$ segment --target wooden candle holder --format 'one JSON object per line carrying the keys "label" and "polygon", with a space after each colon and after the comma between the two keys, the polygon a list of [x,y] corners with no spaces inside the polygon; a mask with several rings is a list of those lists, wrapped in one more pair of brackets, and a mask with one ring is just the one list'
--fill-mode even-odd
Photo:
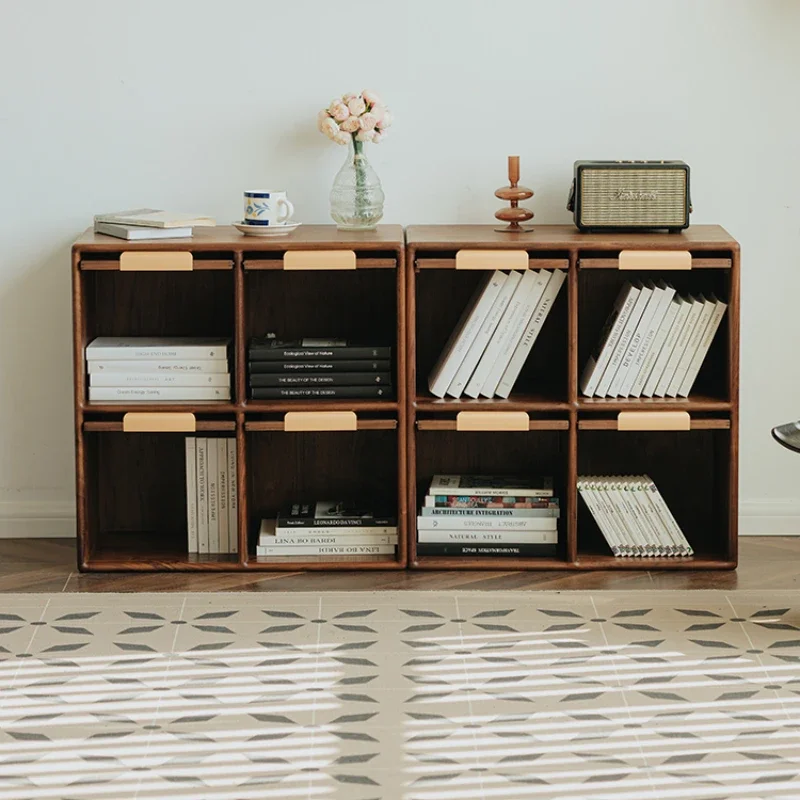
{"label": "wooden candle holder", "polygon": [[518,185],[520,172],[519,163],[519,156],[508,156],[508,173],[510,186],[500,188],[495,191],[495,196],[510,203],[510,207],[500,209],[495,214],[495,218],[508,223],[506,227],[494,229],[500,232],[514,232],[531,231],[532,227],[523,227],[520,223],[530,220],[534,215],[533,211],[518,207],[519,200],[526,200],[533,196],[534,192],[526,187]]}

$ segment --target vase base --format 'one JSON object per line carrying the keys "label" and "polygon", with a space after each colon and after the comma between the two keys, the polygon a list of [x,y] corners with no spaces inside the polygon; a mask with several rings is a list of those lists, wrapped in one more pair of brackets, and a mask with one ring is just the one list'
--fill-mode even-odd
{"label": "vase base", "polygon": [[337,229],[345,231],[364,231],[375,230],[377,227],[377,223],[363,225],[359,225],[353,224],[352,225],[337,223]]}

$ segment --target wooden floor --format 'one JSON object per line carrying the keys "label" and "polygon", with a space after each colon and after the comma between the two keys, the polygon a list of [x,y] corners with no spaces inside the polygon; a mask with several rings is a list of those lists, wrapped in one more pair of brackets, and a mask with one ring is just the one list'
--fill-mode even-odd
{"label": "wooden floor", "polygon": [[653,572],[612,571],[596,572],[522,572],[426,571],[330,573],[221,574],[213,573],[128,574],[82,574],[77,571],[74,542],[64,539],[0,539],[0,592],[11,592],[260,591],[353,591],[410,590],[617,590],[666,589],[766,589],[783,590],[800,588],[800,537],[747,537],[740,540],[740,566],[737,571]]}

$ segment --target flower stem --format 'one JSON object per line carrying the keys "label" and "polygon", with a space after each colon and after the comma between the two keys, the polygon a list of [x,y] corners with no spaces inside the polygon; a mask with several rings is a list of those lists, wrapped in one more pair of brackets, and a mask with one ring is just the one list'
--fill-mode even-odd
{"label": "flower stem", "polygon": [[353,135],[354,155],[354,163],[356,178],[356,203],[355,208],[357,216],[364,218],[366,207],[366,171],[363,162],[363,149],[364,143],[356,139],[356,135]]}

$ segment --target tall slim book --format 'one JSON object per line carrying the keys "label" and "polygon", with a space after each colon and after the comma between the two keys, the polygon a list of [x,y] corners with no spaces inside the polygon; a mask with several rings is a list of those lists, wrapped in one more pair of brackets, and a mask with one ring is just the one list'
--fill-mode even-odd
{"label": "tall slim book", "polygon": [[709,324],[704,332],[697,350],[689,367],[677,395],[684,397],[688,396],[698,375],[700,369],[707,355],[727,308],[727,304],[714,298],[715,306]]}
{"label": "tall slim book", "polygon": [[446,343],[428,378],[429,392],[438,397],[443,397],[456,374],[478,332],[508,277],[506,273],[499,270],[485,276],[476,289]]}
{"label": "tall slim book", "polygon": [[562,270],[554,270],[549,276],[547,283],[539,301],[504,371],[496,390],[495,394],[503,399],[507,399],[511,393],[522,369],[530,354],[547,317],[566,278],[566,272]]}
{"label": "tall slim book", "polygon": [[674,321],[667,334],[663,344],[645,384],[643,395],[647,397],[653,397],[669,360],[674,350],[681,333],[686,323],[691,306],[691,301],[679,296],[674,299],[677,307]]}
{"label": "tall slim book", "polygon": [[520,272],[511,272],[508,276],[495,300],[480,329],[474,338],[446,393],[455,398],[459,398],[463,392],[491,338],[495,331],[522,276]]}
{"label": "tall slim book", "polygon": [[657,287],[650,283],[642,288],[639,299],[638,304],[643,304],[642,312],[637,321],[632,334],[622,355],[619,365],[605,396],[616,397],[620,395],[635,355],[638,350],[644,331],[649,322],[649,318],[654,314],[655,304],[653,300]]}
{"label": "tall slim book", "polygon": [[229,553],[229,516],[228,505],[229,499],[227,457],[227,438],[216,438],[217,454],[217,482],[219,545],[219,553]]}
{"label": "tall slim book", "polygon": [[220,539],[218,494],[219,488],[218,457],[217,440],[210,437],[207,441],[207,484],[208,508],[209,552],[213,554],[220,553]]}
{"label": "tall slim book", "polygon": [[197,460],[196,439],[192,437],[185,438],[186,486],[188,541],[188,553],[199,553],[197,495]]}
{"label": "tall slim book", "polygon": [[196,440],[197,464],[197,486],[198,508],[198,533],[199,553],[204,554],[210,552],[207,485],[208,467],[207,455],[208,447],[208,438],[199,436]]}
{"label": "tall slim book", "polygon": [[687,343],[686,347],[667,390],[667,396],[676,397],[699,346],[705,331],[711,320],[716,305],[715,301],[705,298],[701,294],[700,298],[702,305],[699,318]]}
{"label": "tall slim book", "polygon": [[676,343],[662,374],[655,392],[655,396],[662,397],[666,395],[685,350],[699,319],[703,305],[702,301],[691,296],[688,299],[689,309],[686,319]]}
{"label": "tall slim book", "polygon": [[640,397],[645,391],[645,387],[657,361],[668,335],[674,324],[681,304],[679,297],[674,296],[668,305],[661,323],[650,348],[642,361],[641,367],[631,389],[631,396]]}
{"label": "tall slim book", "polygon": [[229,534],[229,543],[228,552],[234,554],[239,553],[239,539],[238,534],[239,528],[238,513],[237,476],[238,472],[237,459],[237,443],[235,438],[227,438],[227,445],[228,482],[229,498],[228,502],[229,520],[228,526]]}
{"label": "tall slim book", "polygon": [[638,298],[640,290],[628,281],[623,286],[618,295],[611,313],[607,319],[598,341],[596,348],[588,360],[581,376],[580,387],[583,394],[588,397],[594,396],[604,373],[619,341]]}

